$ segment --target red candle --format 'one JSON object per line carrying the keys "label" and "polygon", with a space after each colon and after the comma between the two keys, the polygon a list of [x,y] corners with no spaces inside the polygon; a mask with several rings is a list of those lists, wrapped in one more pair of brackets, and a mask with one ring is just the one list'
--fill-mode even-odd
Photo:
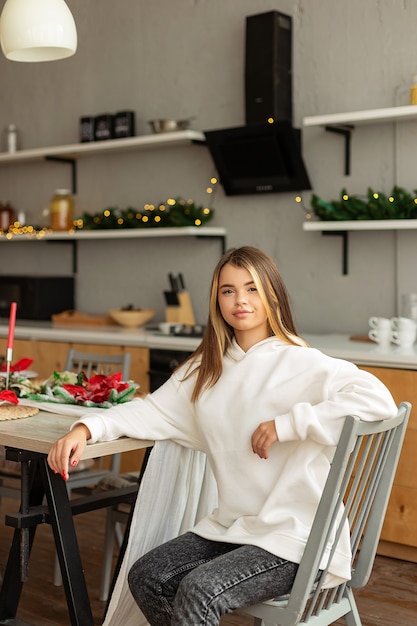
{"label": "red candle", "polygon": [[13,350],[14,334],[16,315],[17,303],[12,301],[10,311],[9,325],[8,336],[7,349],[9,350]]}

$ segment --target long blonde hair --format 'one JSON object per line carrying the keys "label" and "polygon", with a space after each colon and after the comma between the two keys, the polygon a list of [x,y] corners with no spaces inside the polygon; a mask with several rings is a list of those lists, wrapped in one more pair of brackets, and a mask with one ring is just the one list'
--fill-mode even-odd
{"label": "long blonde hair", "polygon": [[[287,289],[275,263],[268,255],[255,247],[244,246],[242,247],[229,249],[220,259],[214,271],[210,291],[209,315],[207,324],[202,342],[190,358],[190,367],[186,374],[185,379],[192,375],[197,369],[197,376],[191,400],[195,402],[204,390],[211,388],[217,382],[221,375],[223,367],[223,356],[227,351],[234,337],[233,328],[225,322],[221,314],[218,302],[218,291],[220,271],[227,264],[246,269],[252,277],[266,311],[271,336],[277,336],[289,344],[299,345],[304,343],[298,338],[291,310]],[[197,365],[193,368],[193,363],[197,357]]]}

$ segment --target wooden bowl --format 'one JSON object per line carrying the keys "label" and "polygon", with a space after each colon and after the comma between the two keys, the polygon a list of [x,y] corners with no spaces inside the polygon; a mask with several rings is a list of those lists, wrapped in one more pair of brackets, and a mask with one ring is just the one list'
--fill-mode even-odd
{"label": "wooden bowl", "polygon": [[118,324],[127,327],[136,328],[142,326],[155,316],[156,312],[155,310],[147,309],[130,310],[116,309],[110,309],[108,312],[109,316]]}

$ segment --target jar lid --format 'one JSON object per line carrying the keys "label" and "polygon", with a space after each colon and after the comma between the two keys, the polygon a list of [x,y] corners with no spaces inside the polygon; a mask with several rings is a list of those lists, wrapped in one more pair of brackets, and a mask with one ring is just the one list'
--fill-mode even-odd
{"label": "jar lid", "polygon": [[70,195],[70,190],[66,189],[56,189],[55,192],[56,195]]}

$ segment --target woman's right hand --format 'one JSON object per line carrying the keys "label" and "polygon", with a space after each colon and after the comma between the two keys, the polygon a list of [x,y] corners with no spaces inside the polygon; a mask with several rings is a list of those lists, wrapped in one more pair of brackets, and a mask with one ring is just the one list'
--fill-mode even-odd
{"label": "woman's right hand", "polygon": [[50,467],[55,473],[59,473],[65,481],[69,479],[69,463],[73,467],[77,466],[80,459],[87,444],[87,440],[91,438],[91,434],[88,427],[81,423],[74,426],[72,430],[54,443],[51,448],[48,455],[48,463]]}

